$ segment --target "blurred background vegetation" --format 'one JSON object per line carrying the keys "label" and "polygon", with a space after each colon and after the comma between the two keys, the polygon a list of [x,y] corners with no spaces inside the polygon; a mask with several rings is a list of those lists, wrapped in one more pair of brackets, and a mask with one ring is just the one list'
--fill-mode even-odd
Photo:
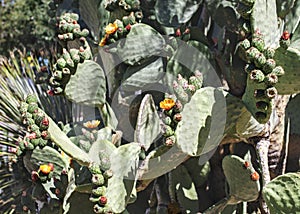
{"label": "blurred background vegetation", "polygon": [[50,19],[48,15],[48,4],[51,0],[0,0],[0,55],[8,56],[10,50],[16,48],[29,51],[36,52],[41,49],[45,48],[49,50],[53,49],[55,44],[55,25],[52,24]]}

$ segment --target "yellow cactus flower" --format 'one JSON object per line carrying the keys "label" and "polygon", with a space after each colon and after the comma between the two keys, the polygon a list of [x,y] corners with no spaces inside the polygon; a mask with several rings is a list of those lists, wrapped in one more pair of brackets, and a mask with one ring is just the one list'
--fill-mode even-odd
{"label": "yellow cactus flower", "polygon": [[45,165],[40,165],[39,170],[44,174],[49,174],[53,169],[54,168],[50,165],[43,164]]}
{"label": "yellow cactus flower", "polygon": [[169,110],[175,106],[175,102],[174,100],[170,98],[168,98],[164,99],[164,100],[160,102],[160,108],[165,110]]}
{"label": "yellow cactus flower", "polygon": [[105,30],[106,34],[111,35],[109,34],[113,34],[117,31],[118,27],[118,26],[116,22],[112,23],[109,23],[105,28]]}
{"label": "yellow cactus flower", "polygon": [[100,123],[100,121],[98,120],[91,120],[93,121],[89,121],[85,123],[83,123],[83,125],[84,127],[92,129],[98,127]]}

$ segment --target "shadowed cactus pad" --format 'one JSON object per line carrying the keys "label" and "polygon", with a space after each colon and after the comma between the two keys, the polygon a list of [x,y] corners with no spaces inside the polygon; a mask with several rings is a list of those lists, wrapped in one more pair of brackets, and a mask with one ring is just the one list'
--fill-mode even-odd
{"label": "shadowed cactus pad", "polygon": [[243,159],[235,155],[229,155],[225,156],[222,162],[222,166],[229,186],[229,193],[230,197],[229,202],[233,204],[238,203],[242,201],[253,201],[257,199],[259,195],[260,187],[259,178],[257,181],[257,173],[251,164]]}
{"label": "shadowed cactus pad", "polygon": [[263,189],[262,193],[265,200],[270,210],[271,214],[280,213],[300,213],[300,196],[299,192],[300,186],[300,173],[289,173],[279,176],[267,184]]}

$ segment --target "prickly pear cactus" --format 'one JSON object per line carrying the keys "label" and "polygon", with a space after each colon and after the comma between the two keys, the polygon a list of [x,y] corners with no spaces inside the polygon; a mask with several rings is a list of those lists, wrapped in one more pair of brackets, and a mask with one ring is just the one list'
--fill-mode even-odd
{"label": "prickly pear cactus", "polygon": [[250,162],[246,161],[239,157],[234,155],[225,156],[222,162],[222,166],[224,171],[225,176],[229,186],[229,203],[238,203],[242,201],[253,201],[257,199],[259,195],[260,189],[260,183],[259,178],[260,178],[259,174],[255,170]]}
{"label": "prickly pear cactus", "polygon": [[298,192],[300,183],[300,173],[286,173],[286,174],[279,176],[266,185],[263,189],[262,193],[265,200],[269,208],[271,213],[296,213],[300,212],[300,197]]}

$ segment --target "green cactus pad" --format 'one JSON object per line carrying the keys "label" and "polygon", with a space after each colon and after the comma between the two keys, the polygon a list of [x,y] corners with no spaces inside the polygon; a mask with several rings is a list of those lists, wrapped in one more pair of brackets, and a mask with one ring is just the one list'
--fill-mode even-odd
{"label": "green cactus pad", "polygon": [[300,186],[300,173],[287,173],[277,177],[268,183],[263,189],[262,194],[270,210],[270,214],[283,213],[300,213],[300,196],[299,192]]}
{"label": "green cactus pad", "polygon": [[177,144],[180,149],[185,153],[191,156],[198,156],[214,149],[218,146],[222,137],[226,121],[226,104],[224,96],[221,90],[210,87],[206,87],[198,90],[192,97],[190,101],[184,107],[182,114],[182,121],[178,123],[178,125],[175,134],[177,138]]}
{"label": "green cactus pad", "polygon": [[175,168],[177,169],[170,172],[171,182],[171,187],[173,192],[174,192],[182,210],[185,213],[197,213],[198,210],[199,212],[199,206],[198,197],[195,186],[190,175],[184,165],[180,165]]}
{"label": "green cactus pad", "polygon": [[278,25],[277,25],[273,23],[277,23],[276,2],[276,0],[264,1],[266,0],[256,0],[253,6],[253,11],[252,11],[250,19],[252,28],[252,33],[254,34],[257,30],[260,31],[264,38],[266,48],[267,47],[278,47],[279,45],[280,31]]}
{"label": "green cactus pad", "polygon": [[72,75],[69,81],[66,86],[65,90],[65,94],[68,99],[75,102],[80,104],[91,105],[100,105],[105,103],[106,91],[106,86],[105,75],[101,67],[94,61],[87,60],[83,63],[78,65],[75,75]]}
{"label": "green cactus pad", "polygon": [[[141,60],[146,60],[153,56],[158,56],[162,50],[165,45],[165,41],[161,34],[148,25],[144,24],[134,24],[131,29],[123,43],[121,41],[117,46],[116,54],[120,57],[122,62],[131,65],[137,65],[141,64]],[[145,46],[145,41],[147,41],[147,46]]]}
{"label": "green cactus pad", "polygon": [[130,66],[125,72],[123,76],[123,80],[121,85],[122,89],[122,90],[132,92],[143,89],[147,87],[147,85],[156,83],[163,78],[164,74],[165,74],[163,68],[163,61],[161,57],[160,57],[156,59],[156,60],[146,64],[143,64],[139,66]]}
{"label": "green cactus pad", "polygon": [[129,202],[130,198],[132,192],[135,187],[136,180],[135,175],[136,177],[136,170],[138,165],[139,155],[141,149],[138,143],[131,143],[124,145],[120,146],[111,156],[111,170],[113,171],[113,175],[108,181],[107,191],[106,195],[107,199],[107,206],[111,208],[114,213],[120,213],[124,211],[128,202]]}
{"label": "green cactus pad", "polygon": [[[156,17],[159,23],[166,26],[171,27],[177,27],[181,24],[183,24],[189,21],[194,13],[196,12],[200,5],[201,1],[201,0],[192,1],[184,0],[157,0],[155,6],[155,11]],[[167,10],[164,8],[168,8]]]}
{"label": "green cactus pad", "polygon": [[87,166],[89,166],[91,162],[91,160],[87,153],[86,153],[74,144],[72,142],[67,136],[56,124],[49,116],[49,125],[48,132],[50,133],[51,137],[51,141],[53,142],[59,147],[67,154],[71,157],[76,160],[81,164]]}
{"label": "green cactus pad", "polygon": [[60,178],[61,172],[64,170],[68,169],[69,166],[68,159],[66,156],[64,156],[56,150],[48,146],[45,146],[45,147],[41,149],[39,148],[38,147],[34,149],[30,159],[31,163],[37,166],[44,164],[52,163],[54,166],[54,177],[59,178]]}
{"label": "green cactus pad", "polygon": [[202,164],[199,162],[199,158],[197,157],[192,157],[183,163],[191,177],[196,188],[198,188],[202,186],[207,181],[208,177],[209,174],[211,170],[209,161],[205,162],[207,163]]}
{"label": "green cactus pad", "polygon": [[151,95],[147,94],[143,99],[140,105],[134,136],[135,140],[135,142],[139,143],[141,147],[142,147],[147,151],[151,145],[158,136],[160,133],[160,120],[156,110],[155,104]]}
{"label": "green cactus pad", "polygon": [[115,145],[111,143],[111,142],[107,140],[102,140],[100,139],[93,143],[89,151],[89,156],[92,160],[92,161],[101,166],[102,161],[101,160],[99,156],[99,153],[102,152],[103,154],[103,152],[110,156],[116,149]]}
{"label": "green cactus pad", "polygon": [[276,85],[277,90],[279,94],[288,94],[299,93],[300,91],[300,83],[299,85],[300,77],[300,50],[296,48],[291,45],[287,50],[279,49],[276,50],[274,57],[274,59],[278,65],[282,66],[284,70],[284,75],[280,76]]}
{"label": "green cactus pad", "polygon": [[251,164],[247,167],[245,165],[245,160],[235,155],[228,155],[223,158],[222,165],[229,187],[229,194],[230,196],[229,203],[234,204],[238,203],[242,201],[253,201],[257,199],[259,195],[260,187],[259,179],[257,180],[252,180],[251,175],[256,171]]}

